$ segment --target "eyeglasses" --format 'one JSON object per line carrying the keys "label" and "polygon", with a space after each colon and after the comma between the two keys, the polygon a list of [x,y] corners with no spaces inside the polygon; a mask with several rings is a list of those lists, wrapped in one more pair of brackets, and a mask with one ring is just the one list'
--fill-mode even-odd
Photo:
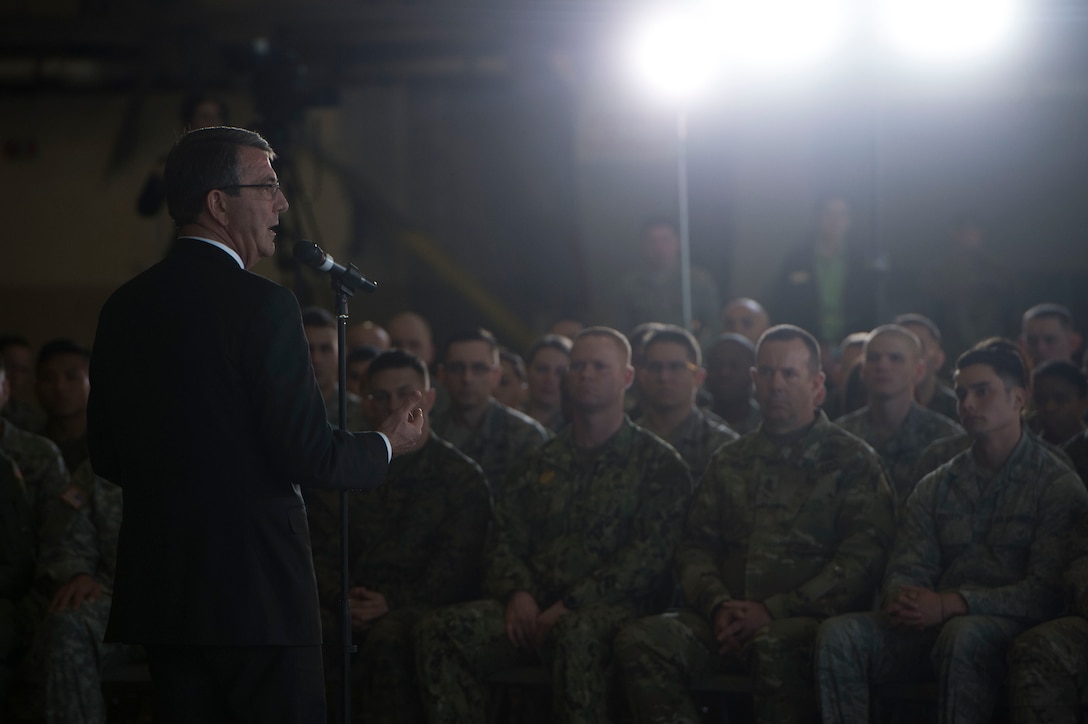
{"label": "eyeglasses", "polygon": [[410,397],[416,390],[416,388],[410,387],[402,387],[392,392],[384,390],[376,390],[369,392],[364,395],[364,399],[373,402],[383,404],[395,400],[398,405]]}
{"label": "eyeglasses", "polygon": [[268,190],[269,196],[270,199],[274,199],[277,194],[281,192],[281,183],[276,183],[254,184],[233,184],[221,187],[217,187],[215,190],[237,189],[252,188],[264,189]]}
{"label": "eyeglasses", "polygon": [[689,361],[684,361],[672,360],[674,361],[663,362],[657,361],[645,363],[643,367],[649,374],[659,374],[664,371],[673,374],[678,374],[684,371],[694,372],[699,368],[695,364]]}

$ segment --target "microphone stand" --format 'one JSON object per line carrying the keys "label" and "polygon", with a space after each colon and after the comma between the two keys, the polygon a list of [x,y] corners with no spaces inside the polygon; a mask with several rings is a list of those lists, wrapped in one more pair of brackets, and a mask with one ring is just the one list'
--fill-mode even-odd
{"label": "microphone stand", "polygon": [[[353,644],[349,598],[349,555],[349,522],[348,489],[340,490],[341,534],[341,610],[340,625],[342,676],[342,724],[349,724],[351,707],[350,668],[351,655],[357,651],[357,647]],[[348,317],[348,300],[355,291],[345,283],[343,276],[333,275],[332,288],[336,296],[335,300],[338,332],[338,423],[341,430],[347,431],[346,332]]]}

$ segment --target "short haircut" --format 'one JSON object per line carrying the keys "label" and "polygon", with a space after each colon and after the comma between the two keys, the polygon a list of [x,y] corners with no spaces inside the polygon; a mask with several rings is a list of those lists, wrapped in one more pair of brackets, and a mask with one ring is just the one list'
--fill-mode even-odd
{"label": "short haircut", "polygon": [[895,325],[906,326],[910,325],[924,327],[934,339],[940,344],[942,340],[941,331],[934,321],[928,317],[918,313],[905,313],[897,316],[893,321]]}
{"label": "short haircut", "polygon": [[789,324],[782,324],[772,327],[764,332],[759,339],[756,348],[757,359],[759,351],[766,342],[786,342],[796,340],[803,342],[809,353],[808,368],[813,375],[818,374],[822,367],[822,363],[819,343],[812,334],[800,327]]}
{"label": "short haircut", "polygon": [[68,338],[59,338],[47,342],[41,346],[37,357],[35,369],[40,371],[46,363],[54,357],[62,355],[75,355],[80,357],[89,365],[91,357],[91,351],[85,347]]}
{"label": "short haircut", "polygon": [[734,343],[744,348],[751,353],[754,359],[756,349],[755,344],[747,337],[743,335],[735,333],[723,333],[714,340],[708,348],[708,353],[713,350],[728,343]]}
{"label": "short haircut", "polygon": [[485,342],[490,348],[492,353],[498,356],[500,346],[496,338],[489,330],[482,328],[475,328],[471,329],[467,329],[456,332],[447,339],[443,348],[443,359],[447,359],[452,345],[459,343],[474,342]]}
{"label": "short haircut", "polygon": [[571,340],[565,336],[554,334],[547,334],[540,338],[529,350],[525,358],[527,364],[532,365],[533,361],[538,353],[544,349],[553,349],[561,352],[569,357],[572,344]]}
{"label": "short haircut", "polygon": [[921,342],[917,335],[906,328],[897,324],[887,324],[879,326],[871,331],[866,338],[865,346],[866,350],[871,341],[875,338],[881,336],[895,336],[905,340],[909,343],[916,356],[920,357],[922,352],[922,347]]}
{"label": "short haircut", "polygon": [[383,350],[371,345],[360,345],[351,349],[348,354],[346,360],[346,364],[352,364],[362,362],[370,361],[376,358]]}
{"label": "short haircut", "polygon": [[249,146],[267,153],[272,160],[276,156],[267,141],[257,133],[244,129],[228,127],[209,127],[190,131],[181,137],[166,157],[164,172],[168,212],[178,226],[195,222],[202,212],[207,194],[214,189],[222,189],[231,196],[240,195],[240,190],[232,187],[240,183],[239,160],[240,148]]}
{"label": "short haircut", "polygon": [[1073,329],[1073,318],[1072,314],[1068,308],[1062,305],[1054,303],[1042,303],[1034,306],[1025,311],[1022,317],[1022,324],[1037,319],[1045,319],[1050,318],[1059,320],[1063,328],[1068,329]]}
{"label": "short haircut", "polygon": [[367,382],[371,382],[378,373],[386,370],[407,368],[416,371],[422,378],[425,390],[430,388],[430,380],[427,368],[423,361],[413,353],[395,348],[383,351],[375,357],[367,368],[365,374]]}
{"label": "short haircut", "polygon": [[504,361],[509,362],[514,369],[514,373],[520,381],[525,382],[527,377],[525,363],[521,356],[509,349],[500,346],[499,355],[500,353],[500,363]]}
{"label": "short haircut", "polygon": [[584,337],[596,337],[611,340],[621,352],[624,365],[631,365],[631,344],[625,336],[615,329],[605,326],[592,326],[582,329],[576,336],[574,342]]}
{"label": "short haircut", "polygon": [[959,371],[973,365],[983,364],[992,368],[997,376],[1003,380],[1007,388],[1011,386],[1026,389],[1030,388],[1030,367],[1016,344],[1010,340],[996,337],[983,340],[965,352],[956,360],[955,369]]}
{"label": "short haircut", "polygon": [[869,332],[855,332],[850,334],[849,334],[840,342],[839,346],[840,350],[845,349],[851,346],[863,346],[867,341],[869,336]]}
{"label": "short haircut", "polygon": [[17,346],[27,348],[31,347],[28,338],[23,335],[16,333],[9,333],[0,335],[0,352],[1,352],[10,346]]}
{"label": "short haircut", "polygon": [[647,350],[656,343],[673,343],[682,346],[685,350],[689,361],[698,366],[702,366],[702,354],[696,338],[688,331],[677,325],[666,325],[660,329],[656,330],[649,335],[644,344],[644,350]]}
{"label": "short haircut", "polygon": [[311,306],[303,309],[301,314],[304,327],[309,327],[337,328],[336,319],[328,310],[315,306]]}
{"label": "short haircut", "polygon": [[1065,381],[1076,389],[1080,399],[1088,398],[1088,377],[1083,370],[1070,361],[1062,359],[1053,359],[1040,364],[1032,373],[1033,383],[1037,383],[1040,379],[1049,378],[1055,378]]}

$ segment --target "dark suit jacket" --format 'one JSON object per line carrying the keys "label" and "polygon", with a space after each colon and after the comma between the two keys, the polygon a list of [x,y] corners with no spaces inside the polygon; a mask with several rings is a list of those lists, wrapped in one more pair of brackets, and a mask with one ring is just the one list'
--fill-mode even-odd
{"label": "dark suit jacket", "polygon": [[101,311],[91,365],[92,389],[88,412],[90,453],[95,472],[122,487],[124,511],[108,639],[148,644],[243,645],[316,645],[321,643],[318,602],[306,514],[298,486],[369,488],[381,483],[388,465],[385,443],[376,432],[354,435],[331,428],[312,370],[297,301],[289,290],[243,269],[225,252],[198,240],[180,239],[166,259],[117,289]]}

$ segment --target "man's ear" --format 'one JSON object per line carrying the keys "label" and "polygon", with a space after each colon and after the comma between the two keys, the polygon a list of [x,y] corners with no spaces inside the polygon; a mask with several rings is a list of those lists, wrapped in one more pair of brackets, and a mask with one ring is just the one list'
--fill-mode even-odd
{"label": "man's ear", "polygon": [[423,409],[425,413],[429,415],[436,401],[436,390],[432,387],[424,391],[423,391],[420,405]]}

